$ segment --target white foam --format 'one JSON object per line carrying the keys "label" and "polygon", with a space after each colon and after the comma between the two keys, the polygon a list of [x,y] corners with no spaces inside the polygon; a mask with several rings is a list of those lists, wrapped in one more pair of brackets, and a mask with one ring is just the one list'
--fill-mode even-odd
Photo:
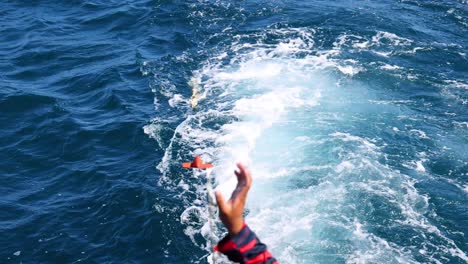
{"label": "white foam", "polygon": [[339,173],[340,173],[346,170],[350,171],[354,169],[356,167],[349,161],[344,161],[342,162],[338,165],[336,166],[335,171]]}
{"label": "white foam", "polygon": [[[247,222],[267,245],[281,263],[303,263],[321,257],[326,252],[348,263],[416,263],[410,253],[416,245],[402,245],[388,241],[372,232],[373,219],[365,219],[358,207],[367,201],[360,198],[377,196],[397,210],[399,224],[413,227],[418,231],[415,236],[422,238],[429,233],[443,239],[447,245],[445,249],[464,259],[464,254],[425,217],[429,209],[428,198],[417,191],[409,177],[381,163],[382,151],[386,144],[383,140],[358,134],[350,126],[341,129],[336,120],[350,124],[355,116],[347,111],[358,96],[362,102],[387,105],[386,110],[412,101],[377,101],[369,92],[346,97],[346,87],[337,85],[342,77],[348,80],[363,68],[357,61],[338,59],[343,47],[358,49],[380,48],[375,52],[387,52],[381,48],[411,45],[412,41],[387,32],[379,32],[370,39],[349,35],[340,36],[335,42],[332,50],[314,50],[314,30],[301,28],[296,29],[270,29],[265,34],[279,37],[281,41],[265,43],[263,34],[236,36],[229,47],[212,56],[199,70],[193,72],[205,97],[214,99],[200,101],[199,110],[188,112],[187,119],[178,125],[158,169],[163,173],[160,182],[183,193],[190,192],[191,198],[181,199],[187,208],[180,217],[181,223],[186,227],[184,231],[196,245],[208,251],[213,245],[213,235],[221,235],[222,231],[209,225],[210,214],[206,200],[206,192],[202,174],[195,174],[185,179],[171,174],[171,166],[180,162],[180,155],[204,154],[203,159],[212,159],[216,166],[213,171],[218,189],[228,197],[237,183],[233,173],[235,161],[242,161],[248,164],[253,172],[254,184],[249,194]],[[339,118],[321,120],[314,110],[323,103],[331,108],[329,115]],[[421,154],[418,160],[406,165],[425,173],[424,163],[427,157]],[[145,126],[145,133],[157,137],[158,129],[152,126]],[[413,135],[427,139],[427,135],[421,130],[410,130]],[[181,100],[174,100],[172,106],[179,109],[185,107]],[[220,119],[219,126],[204,125],[215,118]],[[410,120],[410,112],[396,118]],[[397,133],[404,124],[397,124],[393,129]],[[397,70],[396,66],[384,66],[388,70]],[[204,237],[207,243],[200,244],[199,236]],[[423,252],[424,258],[429,259],[431,253]],[[176,98],[172,90],[168,98]],[[247,38],[251,41],[245,44],[242,40]],[[441,245],[435,245],[436,250],[442,249]]]}
{"label": "white foam", "polygon": [[379,67],[380,69],[389,70],[398,70],[402,68],[396,65],[385,64]]}
{"label": "white foam", "polygon": [[383,239],[373,234],[367,232],[364,228],[363,224],[356,219],[355,218],[354,223],[355,228],[353,233],[357,240],[366,246],[356,251],[351,255],[347,258],[346,263],[384,263],[389,262],[402,263],[417,263],[408,254],[401,250],[395,245],[390,243]]}
{"label": "white foam", "polygon": [[187,101],[181,94],[174,94],[172,98],[168,101],[170,106],[174,108],[175,107],[179,104],[184,103],[188,102]]}
{"label": "white foam", "polygon": [[376,50],[372,51],[374,53],[380,56],[385,57],[389,57],[394,53],[391,51],[387,52],[379,51],[374,51]]}
{"label": "white foam", "polygon": [[370,142],[372,141],[371,139],[367,139],[352,135],[348,133],[336,132],[333,133],[329,136],[337,137],[346,142],[349,141],[354,141],[358,142],[362,144],[361,146],[365,147],[368,151],[374,151],[379,148],[374,144]]}
{"label": "white foam", "polygon": [[426,172],[426,170],[424,166],[422,164],[423,161],[416,161],[416,170],[422,172]]}
{"label": "white foam", "polygon": [[448,84],[449,87],[461,89],[468,90],[468,84],[465,83],[465,82],[458,80],[445,80],[444,82]]}
{"label": "white foam", "polygon": [[[339,54],[343,48],[348,47],[355,49],[359,52],[368,51],[383,57],[389,57],[395,53],[415,53],[418,49],[422,49],[421,47],[417,47],[412,49],[408,51],[407,48],[413,44],[413,41],[409,39],[401,37],[393,33],[382,31],[377,31],[375,35],[369,38],[350,34],[344,34],[339,37],[334,43],[334,49],[335,54]],[[383,66],[382,70],[383,69],[388,70],[396,70],[396,68],[389,68],[390,66]],[[400,49],[396,50],[395,47],[400,47]]]}
{"label": "white foam", "polygon": [[372,37],[372,41],[377,45],[383,45],[383,41],[386,40],[390,41],[391,44],[396,46],[405,45],[410,45],[413,41],[409,39],[401,37],[393,33],[391,33],[383,31],[378,31],[376,35]]}
{"label": "white foam", "polygon": [[282,65],[277,63],[271,62],[260,64],[253,62],[248,62],[241,65],[239,70],[232,72],[222,72],[214,76],[217,80],[232,81],[248,80],[253,78],[258,80],[262,80],[271,78],[278,75],[281,71]]}
{"label": "white foam", "polygon": [[[289,168],[283,168],[273,171],[269,171],[269,169],[265,167],[264,167],[257,169],[259,177],[262,178],[274,178],[287,177],[296,174],[306,172],[313,172],[330,169],[333,167],[329,165],[306,165],[308,166],[304,166]],[[334,169],[337,170],[337,168]]]}
{"label": "white foam", "polygon": [[409,51],[405,52],[406,53],[410,54],[414,54],[420,50],[428,50],[431,48],[416,47],[414,48]]}
{"label": "white foam", "polygon": [[343,66],[339,65],[340,66],[337,66],[339,70],[340,71],[344,74],[351,76],[353,76],[362,71],[363,69],[359,67],[354,67],[350,65]]}
{"label": "white foam", "polygon": [[412,134],[414,134],[418,136],[420,138],[425,139],[429,139],[429,138],[424,131],[416,129],[411,129],[409,132]]}
{"label": "white foam", "polygon": [[385,105],[392,104],[408,104],[414,102],[410,100],[369,100],[369,102],[376,104],[381,104]]}
{"label": "white foam", "polygon": [[311,140],[311,138],[307,136],[299,136],[295,138],[294,139],[294,140],[304,142],[310,142]]}

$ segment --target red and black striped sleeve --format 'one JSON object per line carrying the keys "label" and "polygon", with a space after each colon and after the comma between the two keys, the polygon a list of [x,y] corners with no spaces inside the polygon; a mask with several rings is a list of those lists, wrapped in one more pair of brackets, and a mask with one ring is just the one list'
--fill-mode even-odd
{"label": "red and black striped sleeve", "polygon": [[215,247],[215,251],[219,251],[227,256],[229,260],[243,264],[280,264],[271,254],[267,249],[266,245],[261,242],[257,237],[255,233],[244,223],[244,225],[242,229],[237,235],[233,236],[228,235],[223,238]]}

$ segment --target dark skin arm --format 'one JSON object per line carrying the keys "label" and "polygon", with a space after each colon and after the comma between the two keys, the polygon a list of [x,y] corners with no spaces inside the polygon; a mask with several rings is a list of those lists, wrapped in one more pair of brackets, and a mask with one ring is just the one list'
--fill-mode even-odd
{"label": "dark skin arm", "polygon": [[252,183],[252,179],[251,174],[247,167],[241,163],[237,163],[238,169],[234,171],[238,181],[236,188],[233,192],[229,200],[225,201],[223,195],[218,191],[215,192],[217,202],[219,209],[219,215],[222,222],[228,230],[229,235],[233,236],[239,233],[243,226],[244,221],[243,217],[243,213],[248,192]]}

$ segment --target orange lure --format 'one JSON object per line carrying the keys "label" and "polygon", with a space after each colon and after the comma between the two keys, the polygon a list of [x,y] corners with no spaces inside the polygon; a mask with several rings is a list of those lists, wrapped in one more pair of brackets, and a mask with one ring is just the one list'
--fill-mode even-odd
{"label": "orange lure", "polygon": [[200,157],[201,156],[196,156],[192,162],[186,162],[182,163],[182,167],[185,168],[193,168],[204,169],[213,168],[213,164],[205,163],[204,164]]}

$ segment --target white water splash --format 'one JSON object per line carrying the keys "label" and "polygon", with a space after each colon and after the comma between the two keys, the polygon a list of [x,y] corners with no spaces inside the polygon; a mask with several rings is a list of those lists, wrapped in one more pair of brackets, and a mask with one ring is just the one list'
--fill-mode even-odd
{"label": "white water splash", "polygon": [[[199,103],[200,111],[194,112],[178,126],[159,168],[163,174],[161,181],[171,182],[170,167],[175,145],[190,144],[193,154],[208,154],[208,158],[215,157],[216,166],[213,172],[219,189],[228,197],[236,183],[233,173],[235,161],[242,161],[250,165],[254,178],[254,185],[249,196],[247,221],[282,263],[334,262],[361,263],[417,263],[408,247],[418,247],[387,240],[375,231],[375,227],[395,228],[375,221],[363,208],[376,199],[383,201],[389,208],[385,213],[403,228],[408,227],[415,228],[413,236],[421,238],[431,233],[447,245],[432,243],[432,250],[449,252],[463,260],[467,256],[455,244],[427,219],[428,198],[417,191],[411,178],[381,162],[386,144],[380,139],[354,134],[360,130],[348,124],[358,121],[361,106],[375,105],[379,107],[364,113],[370,118],[389,110],[398,113],[395,109],[412,102],[408,100],[385,101],[374,98],[370,89],[353,83],[344,85],[340,82],[359,73],[362,67],[356,61],[336,59],[343,46],[352,38],[354,48],[360,49],[384,46],[410,46],[412,41],[384,31],[367,40],[362,37],[343,35],[337,39],[333,49],[328,51],[314,50],[314,31],[305,29],[283,29],[266,32],[281,39],[276,43],[266,44],[259,39],[255,44],[241,42],[245,38],[254,38],[259,36],[239,36],[220,54],[233,54],[229,64],[224,63],[226,56],[215,55],[193,74],[200,81],[201,97]],[[209,250],[213,244],[211,234],[220,232],[210,225],[207,203],[200,202],[187,208],[180,221],[187,226],[184,232],[200,247]],[[203,125],[213,118],[229,120],[216,127]],[[422,130],[413,129],[408,132],[422,139],[430,139]],[[201,202],[206,194],[201,183],[196,189],[197,199]],[[418,172],[426,172],[422,159],[412,165]],[[207,239],[207,245],[200,245],[193,237],[198,233]],[[411,115],[409,111],[406,115],[395,115],[394,120],[408,120]],[[418,253],[430,261],[432,252],[422,250]],[[393,127],[393,132],[401,132],[397,127],[406,127],[400,124]],[[397,66],[387,66],[386,70],[398,70]]]}

